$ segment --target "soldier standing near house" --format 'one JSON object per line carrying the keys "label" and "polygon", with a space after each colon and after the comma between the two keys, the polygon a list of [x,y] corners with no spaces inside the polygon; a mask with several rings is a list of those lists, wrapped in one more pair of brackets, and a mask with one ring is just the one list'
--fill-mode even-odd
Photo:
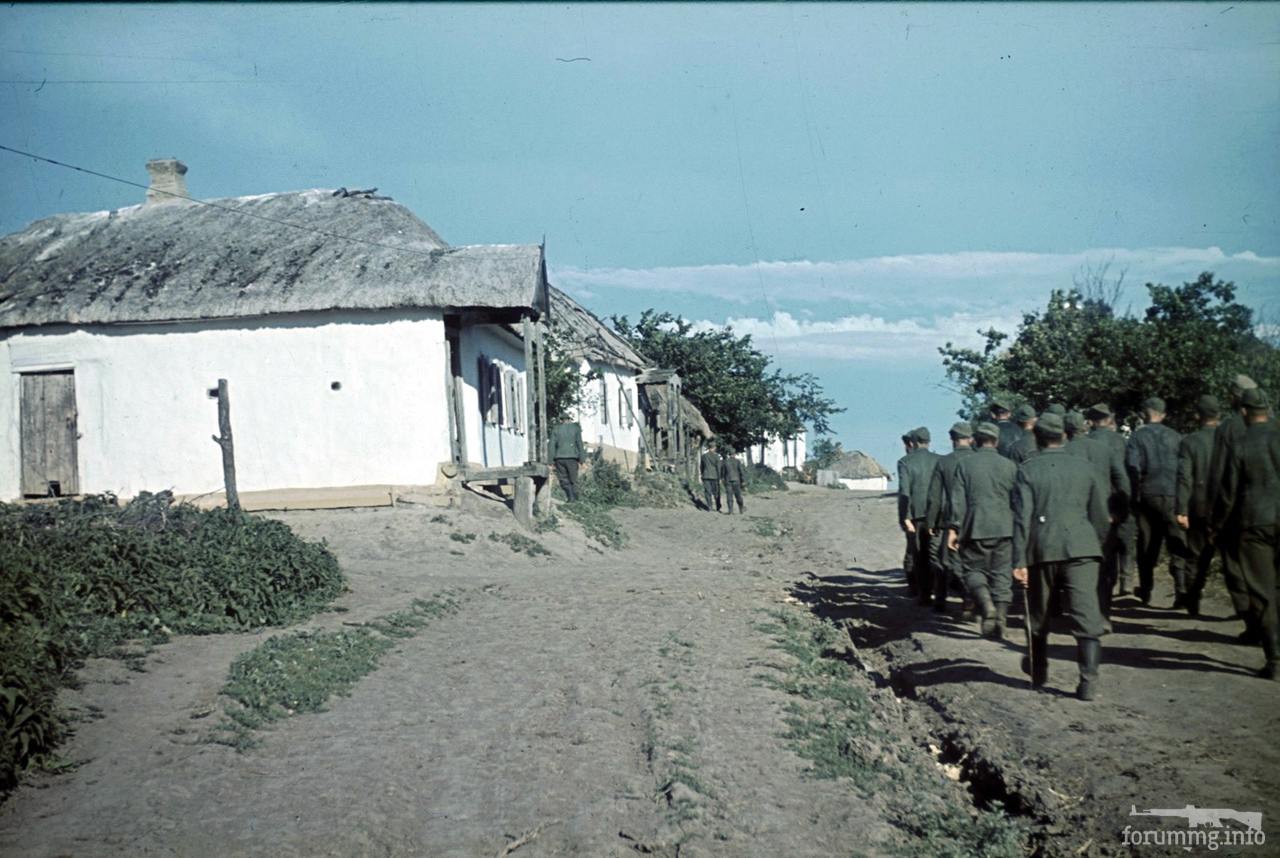
{"label": "soldier standing near house", "polygon": [[1168,547],[1169,568],[1175,587],[1175,600],[1172,606],[1175,610],[1184,607],[1186,596],[1186,550],[1181,529],[1176,525],[1175,514],[1178,452],[1182,435],[1164,424],[1166,405],[1163,399],[1153,396],[1143,402],[1146,423],[1135,430],[1127,444],[1126,465],[1130,476],[1132,507],[1138,530],[1137,551],[1139,586],[1135,592],[1145,605],[1151,602],[1155,568],[1163,545]]}
{"label": "soldier standing near house", "polygon": [[[1266,661],[1258,676],[1276,680],[1280,646],[1280,619],[1277,612],[1277,564],[1280,560],[1280,427],[1270,418],[1268,404],[1262,391],[1255,388],[1243,391],[1240,398],[1244,411],[1245,432],[1228,450],[1214,511],[1214,530],[1232,534],[1236,541],[1234,548],[1249,597],[1249,612],[1257,629]],[[1234,519],[1234,531],[1228,528]]]}
{"label": "soldier standing near house", "polygon": [[746,479],[746,466],[737,456],[737,451],[730,451],[722,459],[720,475],[724,485],[725,502],[728,514],[733,515],[735,498],[740,515],[745,513],[745,508],[743,500],[743,489]]}
{"label": "soldier standing near house", "polygon": [[[933,594],[935,605],[945,606],[948,591],[952,581],[959,581],[963,587],[963,572],[958,553],[949,546],[945,530],[948,522],[950,499],[957,467],[962,460],[972,454],[973,428],[968,422],[957,422],[948,430],[953,447],[952,451],[939,457],[929,485],[926,508],[926,516],[931,540],[937,544],[937,566],[934,570]],[[973,601],[966,595],[965,602],[966,612],[972,614]]]}
{"label": "soldier standing near house", "polygon": [[1186,596],[1183,603],[1191,617],[1198,617],[1201,598],[1215,549],[1209,537],[1209,516],[1212,509],[1208,492],[1214,433],[1220,421],[1221,408],[1218,400],[1213,395],[1203,395],[1196,403],[1201,428],[1181,438],[1178,455],[1177,491],[1175,499],[1176,521],[1184,532],[1188,563]]}
{"label": "soldier standing near house", "polygon": [[576,422],[561,422],[553,426],[549,434],[549,456],[553,462],[557,479],[569,502],[578,500],[577,479],[580,464],[585,460],[585,448],[583,444],[580,425]]}
{"label": "soldier standing near house", "polygon": [[1010,456],[1010,450],[1020,437],[1019,429],[1010,419],[1010,408],[1008,404],[1008,400],[1002,397],[994,397],[989,406],[991,420],[998,428],[1000,432],[998,447],[999,454],[1006,457]]}
{"label": "soldier standing near house", "polygon": [[706,507],[710,512],[714,499],[714,508],[717,512],[721,511],[720,479],[721,459],[716,450],[716,445],[714,441],[708,443],[707,449],[700,458],[700,473],[704,491],[704,496]]}
{"label": "soldier standing near house", "polygon": [[1097,469],[1082,458],[1068,454],[1063,447],[1063,419],[1051,414],[1043,416],[1035,429],[1041,446],[1040,453],[1018,468],[1013,495],[1013,578],[1029,588],[1032,633],[1031,652],[1023,664],[1035,687],[1043,686],[1047,680],[1050,594],[1061,585],[1072,633],[1076,638],[1080,679],[1076,695],[1083,700],[1092,700],[1096,692],[1103,620],[1098,603],[1098,574],[1103,552],[1102,535],[1107,531],[1107,488]]}
{"label": "soldier standing near house", "polygon": [[1093,425],[1088,437],[1106,446],[1112,459],[1108,469],[1111,479],[1108,507],[1111,525],[1104,541],[1104,555],[1099,577],[1099,601],[1105,617],[1110,615],[1112,596],[1118,585],[1121,596],[1128,592],[1128,571],[1129,547],[1134,541],[1134,525],[1129,512],[1129,499],[1130,485],[1125,469],[1126,441],[1117,430],[1113,413],[1107,404],[1099,403],[1089,408],[1085,415]]}
{"label": "soldier standing near house", "polygon": [[[913,597],[917,596],[916,585],[913,569],[913,541],[911,535],[904,527],[905,544],[903,561],[902,566],[908,586],[909,594]],[[896,465],[900,502],[900,509],[899,520],[902,521],[901,508],[901,499],[902,487],[906,478],[906,466],[907,458],[915,448],[912,431],[901,435],[905,455],[897,461]]]}
{"label": "soldier standing near house", "polygon": [[1033,430],[1037,420],[1037,415],[1034,409],[1029,405],[1023,403],[1014,413],[1014,418],[1021,433],[1019,438],[1009,449],[1007,455],[1016,464],[1020,464],[1037,452],[1036,438]]}
{"label": "soldier standing near house", "polygon": [[973,429],[978,450],[960,460],[955,471],[947,522],[947,542],[952,552],[957,553],[965,574],[967,591],[978,604],[982,635],[997,639],[1003,638],[1008,606],[1012,597],[1011,583],[1013,520],[1011,497],[1018,469],[1010,460],[998,454],[999,427],[985,421]]}
{"label": "soldier standing near house", "polygon": [[919,427],[910,433],[916,448],[901,461],[899,471],[899,522],[908,537],[912,559],[912,575],[914,579],[914,592],[919,604],[928,606],[932,599],[933,570],[936,563],[936,546],[930,538],[927,517],[928,488],[939,456],[929,449],[930,433],[926,427]]}
{"label": "soldier standing near house", "polygon": [[[1236,611],[1245,624],[1245,631],[1238,637],[1241,643],[1255,645],[1261,642],[1261,636],[1254,615],[1249,609],[1250,601],[1237,548],[1240,534],[1239,509],[1235,509],[1233,516],[1220,517],[1211,509],[1211,519],[1217,521],[1216,530],[1210,534],[1217,548],[1222,561],[1224,582]],[[1231,412],[1224,417],[1215,431],[1209,470],[1208,496],[1211,504],[1216,505],[1220,498],[1220,484],[1233,446],[1243,438],[1246,428],[1242,403],[1246,392],[1257,387],[1256,383],[1246,375],[1240,374],[1233,379]]]}

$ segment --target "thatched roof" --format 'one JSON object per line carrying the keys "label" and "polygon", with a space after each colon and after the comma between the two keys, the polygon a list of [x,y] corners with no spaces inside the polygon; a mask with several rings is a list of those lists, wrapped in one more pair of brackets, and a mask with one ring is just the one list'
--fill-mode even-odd
{"label": "thatched roof", "polygon": [[210,206],[182,200],[105,212],[57,215],[35,222],[23,231],[0,238],[0,328],[61,323],[103,323],[217,319],[336,309],[432,308],[506,310],[516,319],[521,311],[544,314],[548,301],[542,248],[536,244],[452,247],[406,208],[386,198],[315,190],[214,200]]}
{"label": "thatched roof", "polygon": [[692,430],[698,433],[705,439],[714,438],[714,433],[698,408],[687,398],[681,395],[679,399],[683,423]]}
{"label": "thatched roof", "polygon": [[570,355],[576,358],[628,368],[639,371],[651,365],[622,338],[592,313],[564,292],[552,286],[549,290],[551,311],[550,325],[563,339],[569,347]]}
{"label": "thatched roof", "polygon": [[874,458],[860,451],[842,451],[839,458],[825,468],[835,471],[839,477],[846,479],[857,479],[881,477],[893,477]]}

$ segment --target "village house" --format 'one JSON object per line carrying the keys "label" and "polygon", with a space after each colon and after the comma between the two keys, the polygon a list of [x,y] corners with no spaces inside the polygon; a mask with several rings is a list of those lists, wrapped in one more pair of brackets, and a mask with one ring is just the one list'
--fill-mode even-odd
{"label": "village house", "polygon": [[124,498],[145,490],[218,498],[224,471],[217,444],[219,379],[226,379],[238,485],[247,507],[388,503],[398,487],[434,485],[442,478],[546,473],[532,356],[549,308],[544,255],[541,245],[451,246],[406,208],[372,191],[312,190],[202,201],[187,198],[182,163],[171,159],[147,163],[153,182],[143,204],[107,212],[52,215],[0,240],[0,499],[110,491]]}
{"label": "village house", "polygon": [[802,431],[796,435],[785,438],[771,437],[765,442],[751,447],[751,459],[753,463],[761,463],[780,473],[789,468],[798,470],[803,469],[806,453],[806,433]]}
{"label": "village house", "polygon": [[817,471],[816,478],[817,485],[830,486],[841,485],[850,490],[883,492],[888,490],[889,482],[892,478],[888,471],[874,458],[858,450],[846,451],[837,443],[838,454],[828,467]]}

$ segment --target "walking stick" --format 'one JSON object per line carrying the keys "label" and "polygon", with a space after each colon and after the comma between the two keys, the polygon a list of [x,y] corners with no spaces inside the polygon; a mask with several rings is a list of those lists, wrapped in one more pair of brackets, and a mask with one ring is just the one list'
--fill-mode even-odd
{"label": "walking stick", "polygon": [[1034,641],[1032,633],[1030,617],[1028,586],[1024,585],[1022,588],[1023,593],[1024,611],[1024,629],[1027,637],[1028,659],[1028,679],[1030,687],[1034,690],[1034,673],[1035,669],[1034,648]]}

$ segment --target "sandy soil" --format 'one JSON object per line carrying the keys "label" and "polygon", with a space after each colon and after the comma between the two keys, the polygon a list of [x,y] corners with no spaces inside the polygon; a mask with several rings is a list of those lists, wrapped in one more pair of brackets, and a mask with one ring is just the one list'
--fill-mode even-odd
{"label": "sandy soil", "polygon": [[[274,633],[181,638],[154,651],[141,674],[116,661],[91,662],[66,702],[84,717],[65,754],[82,765],[66,774],[34,777],[0,808],[0,853],[8,855],[493,855],[533,831],[516,855],[884,855],[895,835],[877,800],[861,801],[843,781],[814,779],[782,738],[787,697],[760,678],[781,657],[758,625],[768,609],[805,607],[848,625],[859,656],[882,687],[872,698],[916,739],[921,755],[936,744],[973,779],[972,792],[1024,814],[1036,827],[1034,846],[1050,854],[1117,854],[1129,807],[1221,807],[1277,813],[1276,687],[1248,676],[1260,655],[1232,644],[1225,602],[1211,601],[1200,621],[1122,603],[1117,633],[1104,641],[1104,698],[1093,704],[1028,690],[1018,667],[1018,642],[981,641],[972,629],[913,607],[898,568],[902,542],[886,497],[803,487],[750,500],[747,518],[685,510],[620,510],[632,542],[623,551],[597,550],[571,526],[539,538],[554,556],[530,558],[487,537],[517,530],[506,510],[490,507],[293,513],[280,516],[306,538],[327,538],[350,578],[351,592],[307,626],[330,628],[370,618],[452,587],[464,593],[460,612],[434,621],[325,712],[291,718],[262,733],[263,746],[246,753],[198,741],[217,717],[217,693],[232,659]],[[1065,636],[1055,636],[1050,684],[1061,691],[1075,684]],[[677,754],[696,770],[701,790],[663,789]],[[759,535],[762,517],[785,523],[792,531],[783,541]],[[478,534],[470,545],[449,539],[453,532]],[[949,800],[969,802],[963,784]]]}

